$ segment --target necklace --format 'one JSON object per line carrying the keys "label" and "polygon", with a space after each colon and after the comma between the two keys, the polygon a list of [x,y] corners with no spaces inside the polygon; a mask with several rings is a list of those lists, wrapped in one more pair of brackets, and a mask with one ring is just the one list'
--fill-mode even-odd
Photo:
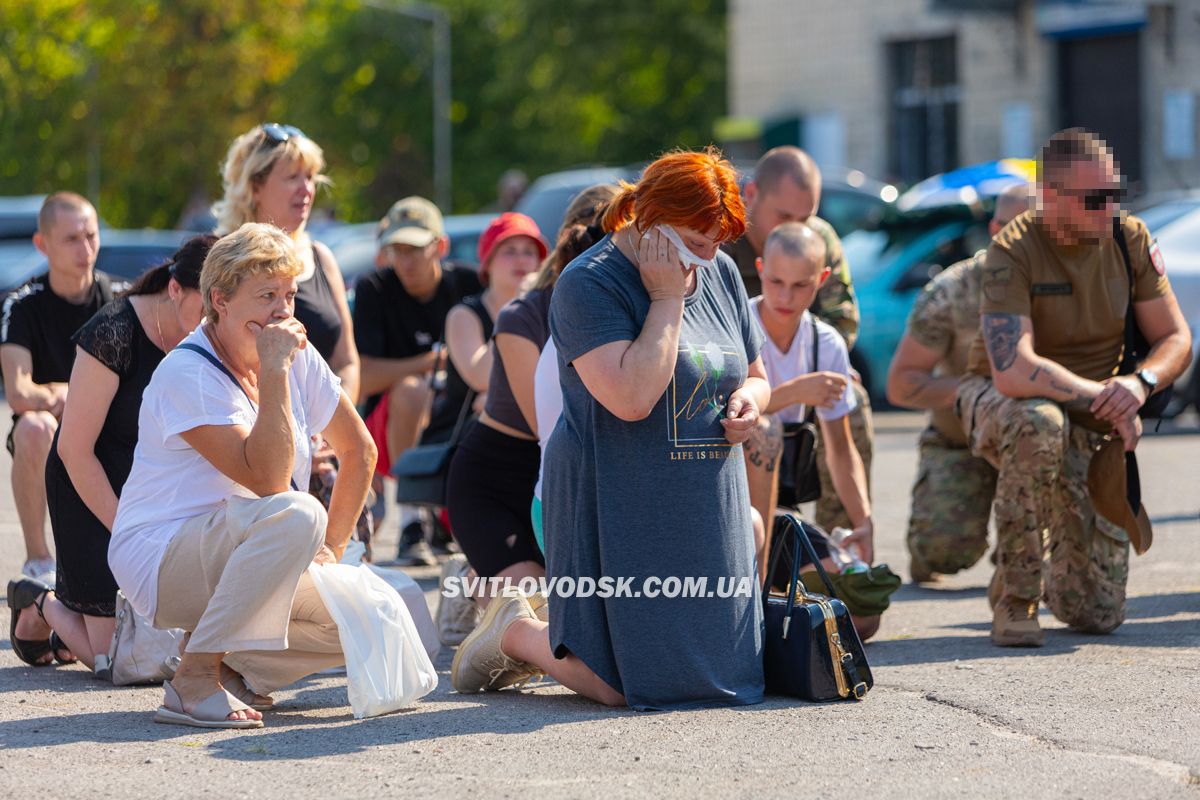
{"label": "necklace", "polygon": [[159,338],[159,345],[165,353],[168,349],[162,332],[160,318],[160,309],[161,301],[155,304],[155,315],[156,327]]}

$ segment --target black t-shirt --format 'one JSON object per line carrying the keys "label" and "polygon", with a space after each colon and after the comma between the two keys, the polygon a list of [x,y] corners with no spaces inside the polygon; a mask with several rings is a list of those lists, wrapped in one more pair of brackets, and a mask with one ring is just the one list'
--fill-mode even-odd
{"label": "black t-shirt", "polygon": [[72,304],[51,291],[48,273],[38,276],[8,295],[4,302],[0,325],[0,344],[19,345],[29,350],[32,356],[32,380],[39,385],[69,381],[75,352],[72,336],[106,304],[113,299],[113,288],[109,276],[97,270],[91,291],[83,304]]}
{"label": "black t-shirt", "polygon": [[313,246],[312,251],[315,267],[313,275],[298,284],[295,305],[294,315],[305,327],[308,339],[328,363],[341,336],[343,324],[332,289],[325,274],[318,249]]}
{"label": "black t-shirt", "polygon": [[[390,268],[383,268],[361,279],[355,288],[354,331],[358,350],[362,356],[395,359],[408,358],[430,351],[435,343],[442,339],[445,318],[450,309],[467,297],[483,291],[477,273],[468,267],[443,263],[441,281],[433,297],[428,302],[419,302],[406,292],[394,270]],[[368,398],[366,412],[370,413],[378,403],[379,394]]]}

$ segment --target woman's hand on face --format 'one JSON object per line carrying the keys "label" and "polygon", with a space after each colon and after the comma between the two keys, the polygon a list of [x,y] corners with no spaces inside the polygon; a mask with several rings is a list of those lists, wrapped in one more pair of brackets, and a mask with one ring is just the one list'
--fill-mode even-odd
{"label": "woman's hand on face", "polygon": [[294,317],[290,317],[264,326],[252,321],[247,325],[256,337],[256,344],[261,366],[264,370],[273,368],[285,371],[290,368],[297,352],[307,346],[306,328]]}
{"label": "woman's hand on face", "polygon": [[683,268],[674,245],[655,228],[641,238],[637,248],[640,276],[651,300],[682,299],[686,292],[687,279],[691,271]]}
{"label": "woman's hand on face", "polygon": [[794,383],[797,400],[805,405],[820,408],[831,408],[844,394],[848,381],[846,376],[839,373],[822,371],[801,376],[795,379]]}
{"label": "woman's hand on face", "polygon": [[726,440],[731,444],[741,444],[749,438],[757,425],[760,415],[760,411],[752,394],[740,388],[732,393],[726,408],[726,416],[720,421],[725,430]]}

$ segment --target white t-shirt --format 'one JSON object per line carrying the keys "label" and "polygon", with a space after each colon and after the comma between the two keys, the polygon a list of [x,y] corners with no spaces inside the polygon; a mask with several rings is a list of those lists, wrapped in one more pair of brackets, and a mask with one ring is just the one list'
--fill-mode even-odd
{"label": "white t-shirt", "polygon": [[[545,447],[562,413],[563,399],[559,376],[557,351],[552,338],[546,341],[536,366],[534,379],[536,418],[539,442],[544,461]],[[541,464],[539,467],[538,480],[534,490],[534,496],[540,500],[543,476]]]}
{"label": "white t-shirt", "polygon": [[[152,620],[156,607],[159,566],[169,544],[187,520],[213,512],[231,496],[256,497],[254,493],[230,479],[186,443],[180,434],[201,426],[220,425],[254,426],[258,411],[239,386],[198,352],[176,349],[169,352],[156,369],[144,394],[139,416],[139,435],[132,470],[121,494],[109,549],[109,564],[118,584],[137,611]],[[307,492],[315,437],[329,425],[340,399],[340,381],[311,345],[298,352],[289,373],[289,392],[293,416],[295,453],[293,479],[299,490]],[[202,325],[184,339],[216,355]]]}
{"label": "white t-shirt", "polygon": [[[848,352],[845,342],[833,327],[819,320],[815,320],[818,338],[817,351],[817,370],[812,367],[812,339],[814,318],[807,310],[803,314],[790,346],[782,352],[766,332],[762,324],[761,311],[762,296],[750,300],[755,320],[763,331],[765,342],[761,352],[769,382],[772,387],[814,371],[830,371],[850,376]],[[853,390],[848,383],[843,397],[830,408],[817,408],[817,416],[823,420],[835,420],[844,417],[856,408],[857,403]],[[777,415],[782,422],[791,423],[803,421],[806,409],[801,403],[781,410]]]}

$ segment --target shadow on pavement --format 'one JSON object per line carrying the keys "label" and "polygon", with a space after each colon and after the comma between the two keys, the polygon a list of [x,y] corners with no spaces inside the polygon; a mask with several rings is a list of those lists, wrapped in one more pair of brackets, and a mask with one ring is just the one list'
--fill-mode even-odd
{"label": "shadow on pavement", "polygon": [[[1110,634],[1104,635],[1078,633],[1065,628],[1048,628],[1045,647],[1034,649],[993,647],[986,636],[971,635],[919,637],[871,641],[866,652],[873,666],[894,666],[1037,655],[1054,655],[1071,653],[1085,645],[1184,648],[1200,646],[1200,621],[1195,618],[1168,619],[1175,616],[1200,614],[1200,591],[1134,597],[1127,600],[1126,622]],[[947,628],[987,633],[990,629],[990,619],[949,625]],[[1047,621],[1054,617],[1044,608],[1041,617]]]}

